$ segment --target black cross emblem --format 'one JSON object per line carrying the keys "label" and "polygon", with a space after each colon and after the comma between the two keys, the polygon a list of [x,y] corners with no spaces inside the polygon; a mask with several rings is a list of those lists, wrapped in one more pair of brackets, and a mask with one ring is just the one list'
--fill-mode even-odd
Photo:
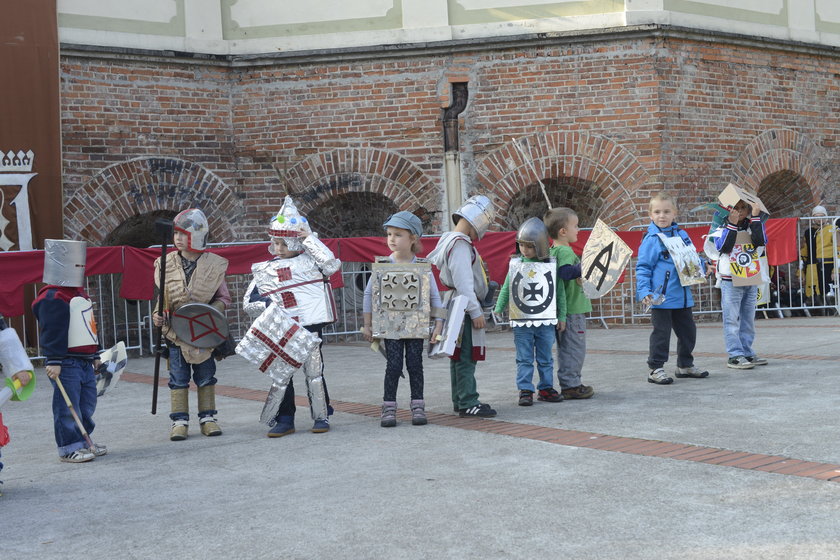
{"label": "black cross emblem", "polygon": [[541,299],[543,294],[543,289],[538,283],[529,282],[523,290],[523,297],[527,300],[533,301]]}

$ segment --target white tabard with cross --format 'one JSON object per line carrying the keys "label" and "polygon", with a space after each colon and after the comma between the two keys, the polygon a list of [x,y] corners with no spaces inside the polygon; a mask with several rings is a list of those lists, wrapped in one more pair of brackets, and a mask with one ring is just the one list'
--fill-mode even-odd
{"label": "white tabard with cross", "polygon": [[510,260],[508,273],[509,283],[509,311],[511,326],[535,326],[551,324],[557,324],[556,297],[556,262],[553,257],[547,262],[526,262],[518,257],[514,257]]}

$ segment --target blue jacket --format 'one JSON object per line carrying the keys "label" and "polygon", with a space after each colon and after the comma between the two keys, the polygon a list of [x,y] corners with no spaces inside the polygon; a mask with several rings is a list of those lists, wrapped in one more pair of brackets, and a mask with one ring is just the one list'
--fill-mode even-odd
{"label": "blue jacket", "polygon": [[668,237],[680,236],[687,245],[692,243],[686,232],[680,229],[675,221],[669,227],[661,229],[651,222],[646,235],[640,245],[636,267],[636,297],[639,302],[650,294],[657,292],[662,286],[666,297],[662,304],[652,307],[662,309],[678,309],[690,307],[694,305],[692,293],[690,287],[683,287],[680,283],[678,273],[671,257],[661,240],[656,234],[661,233]]}

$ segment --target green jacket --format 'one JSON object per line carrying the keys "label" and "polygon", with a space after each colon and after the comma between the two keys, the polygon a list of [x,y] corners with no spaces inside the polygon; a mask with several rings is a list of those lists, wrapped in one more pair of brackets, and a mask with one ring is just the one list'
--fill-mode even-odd
{"label": "green jacket", "polygon": [[[555,298],[556,304],[556,313],[559,321],[565,321],[566,313],[566,292],[562,282],[558,279],[556,283],[556,294]],[[495,310],[496,313],[502,313],[507,307],[509,302],[510,282],[510,276],[508,273],[500,290],[497,300]],[[534,258],[532,259],[522,258],[523,262],[539,262],[539,259]]]}
{"label": "green jacket", "polygon": [[[592,310],[591,300],[584,294],[582,287],[577,283],[577,279],[558,281],[558,285],[563,285],[565,289],[566,311],[568,315],[588,313]],[[557,262],[558,269],[565,265],[573,265],[579,263],[580,259],[569,246],[552,246],[549,252],[551,256],[554,256]],[[563,316],[560,320],[565,321],[567,317]]]}

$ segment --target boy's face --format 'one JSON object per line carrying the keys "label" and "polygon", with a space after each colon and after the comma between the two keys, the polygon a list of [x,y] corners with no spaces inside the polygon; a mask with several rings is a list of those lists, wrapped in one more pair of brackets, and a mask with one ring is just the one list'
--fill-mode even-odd
{"label": "boy's face", "polygon": [[285,242],[282,238],[276,237],[272,239],[272,250],[273,254],[281,258],[292,258],[298,255],[298,252],[292,251],[288,248]]}
{"label": "boy's face", "polygon": [[178,251],[189,250],[188,237],[185,233],[175,230],[173,237],[173,243]]}
{"label": "boy's face", "polygon": [[536,257],[536,249],[533,244],[520,242],[519,241],[518,246],[519,250],[523,257],[526,258],[532,259]]}
{"label": "boy's face", "polygon": [[676,209],[671,200],[657,200],[659,199],[651,201],[649,214],[652,221],[658,228],[665,228],[670,226],[676,218]]}
{"label": "boy's face", "polygon": [[574,215],[569,217],[565,228],[559,228],[558,236],[561,241],[564,240],[569,243],[574,243],[577,241],[579,232],[579,220],[578,216]]}
{"label": "boy's face", "polygon": [[740,200],[733,209],[731,213],[736,217],[739,222],[747,217],[751,210],[750,206],[744,200]]}

